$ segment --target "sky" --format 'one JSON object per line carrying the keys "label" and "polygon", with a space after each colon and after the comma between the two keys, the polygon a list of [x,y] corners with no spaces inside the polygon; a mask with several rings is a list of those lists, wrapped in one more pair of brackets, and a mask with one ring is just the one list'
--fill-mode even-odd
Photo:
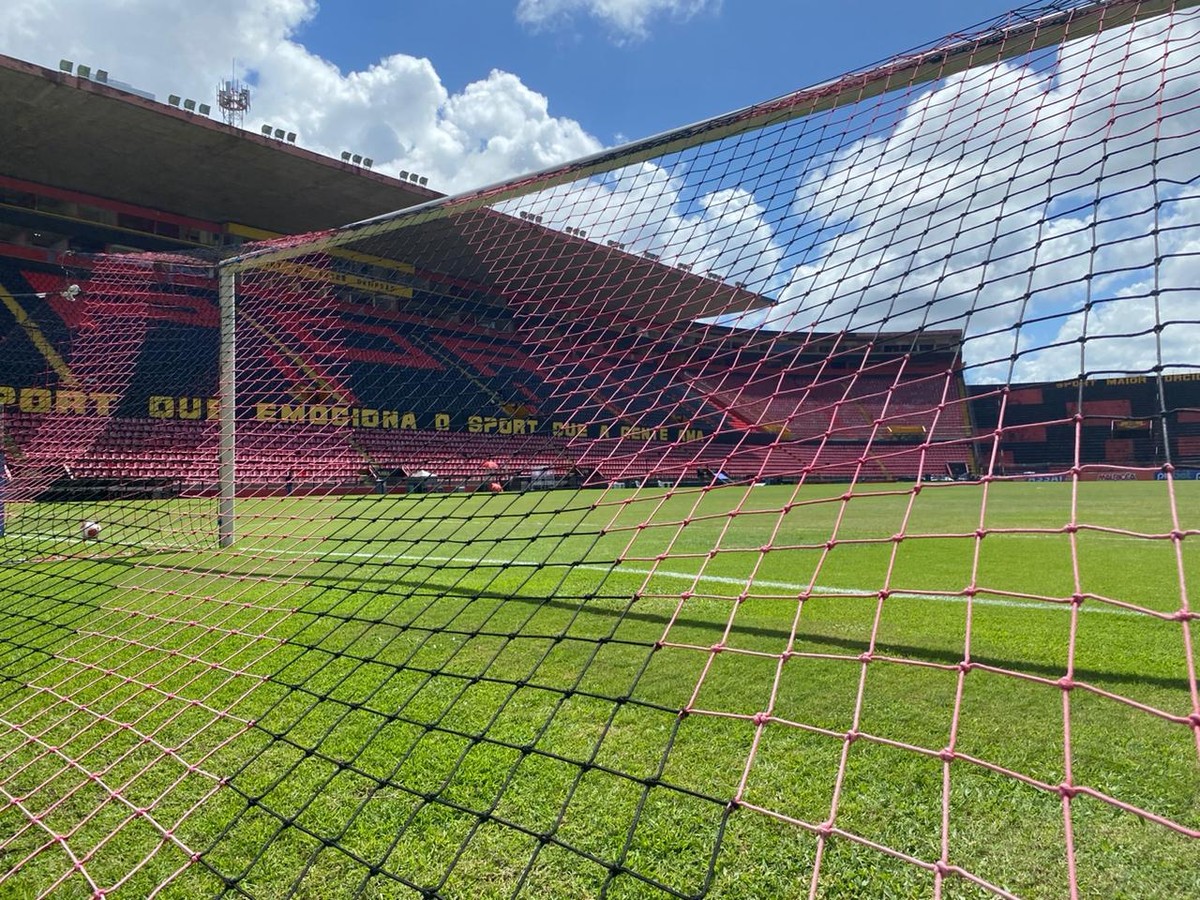
{"label": "sky", "polygon": [[62,57],[107,70],[112,77],[159,95],[177,94],[212,103],[218,82],[233,73],[254,83],[252,106],[245,125],[256,133],[263,123],[297,132],[299,145],[334,156],[347,149],[372,158],[383,172],[420,171],[430,177],[430,186],[452,194],[765,100],[834,77],[1003,14],[1015,0],[928,0],[918,3],[853,0],[832,4],[793,0],[324,0],[7,0],[0,22],[0,52],[54,68]]}
{"label": "sky", "polygon": [[[752,133],[513,200],[503,209],[541,215],[547,228],[583,229],[589,240],[613,243],[768,295],[775,306],[740,323],[789,330],[962,328],[970,380],[1031,381],[1197,369],[1196,336],[1200,329],[1200,97],[1200,14],[1190,10],[1143,21],[886,94],[881,98],[794,120],[760,140]],[[170,92],[211,102],[218,81],[232,72],[254,86],[248,129],[266,123],[298,133],[298,145],[336,157],[343,149],[371,157],[381,172],[419,171],[435,189],[454,194],[534,171],[834,78],[1005,14],[1011,0],[810,3],[799,0],[447,0],[419,3],[373,0],[9,0],[0,23],[0,52],[53,67],[65,57],[164,97]]]}

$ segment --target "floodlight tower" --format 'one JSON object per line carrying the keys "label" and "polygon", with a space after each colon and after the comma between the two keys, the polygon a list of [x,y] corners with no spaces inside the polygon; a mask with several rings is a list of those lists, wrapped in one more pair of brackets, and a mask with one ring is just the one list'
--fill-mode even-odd
{"label": "floodlight tower", "polygon": [[223,120],[231,126],[242,127],[246,111],[250,108],[250,88],[235,78],[222,82],[218,85],[217,100]]}

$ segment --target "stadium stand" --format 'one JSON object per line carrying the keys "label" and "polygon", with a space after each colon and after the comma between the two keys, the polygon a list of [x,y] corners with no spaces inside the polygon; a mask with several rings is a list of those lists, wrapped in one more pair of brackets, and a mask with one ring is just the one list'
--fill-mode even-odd
{"label": "stadium stand", "polygon": [[1176,465],[1193,466],[1198,462],[1195,440],[1199,420],[1194,411],[1200,404],[1200,380],[1192,372],[1162,375],[1160,392],[1159,379],[1146,376],[1123,377],[1016,385],[1006,388],[983,385],[970,386],[971,410],[980,440],[985,439],[995,427],[1003,403],[1006,423],[1001,450],[1005,475],[1065,470],[1074,464],[1077,422],[1080,426],[1079,451],[1083,464],[1143,467],[1161,465],[1170,458]]}
{"label": "stadium stand", "polygon": [[[539,360],[501,304],[492,304],[490,329],[435,313],[436,297],[418,297],[428,311],[423,315],[365,307],[332,297],[256,295],[252,288],[243,298],[252,327],[242,347],[268,367],[242,375],[249,391],[259,383],[271,385],[259,398],[259,417],[238,450],[246,484],[278,487],[300,468],[312,479],[357,487],[368,470],[434,469],[450,485],[475,473],[482,458],[501,459],[509,473],[552,467],[560,478],[581,465],[616,481],[657,476],[696,479],[695,446],[676,441],[647,455],[642,437],[683,429],[701,436],[722,422],[721,437],[706,444],[701,463],[746,478],[913,478],[924,464],[942,475],[947,461],[970,466],[969,425],[951,339],[936,359],[908,365],[899,356],[859,356],[831,372],[793,348],[774,359],[769,351],[746,350],[738,367],[724,368],[719,357],[671,370],[656,363],[657,341],[615,332],[573,358]],[[41,465],[68,458],[75,470],[90,477],[161,476],[184,471],[189,489],[204,489],[215,481],[216,306],[190,281],[177,292],[159,292],[130,304],[115,300],[14,305],[38,308],[38,340],[9,313],[10,366],[0,376],[20,390],[69,391],[72,385],[93,385],[111,399],[102,416],[94,403],[65,418],[18,411],[8,428],[17,465]],[[583,423],[597,435],[632,433],[629,450],[606,440],[585,451],[553,438],[555,420]],[[67,280],[26,268],[6,273],[16,296],[61,294]],[[867,442],[909,444],[859,468]],[[507,426],[520,421],[520,434],[475,434],[490,419]],[[358,410],[359,421],[327,422],[342,408]],[[117,346],[106,336],[115,331],[125,336]]]}

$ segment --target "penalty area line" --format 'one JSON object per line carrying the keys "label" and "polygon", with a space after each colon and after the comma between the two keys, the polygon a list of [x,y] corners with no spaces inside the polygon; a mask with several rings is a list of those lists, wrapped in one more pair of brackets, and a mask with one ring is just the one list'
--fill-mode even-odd
{"label": "penalty area line", "polygon": [[[592,563],[550,563],[485,557],[476,559],[453,556],[437,556],[413,554],[382,555],[358,551],[337,551],[319,552],[248,547],[240,549],[250,553],[263,553],[304,557],[313,562],[320,562],[332,559],[370,559],[381,563],[403,562],[432,567],[445,563],[458,563],[466,567],[492,567],[544,569],[548,570],[565,568],[606,573],[610,575],[645,576],[698,584],[709,583],[748,587],[748,579],[704,573],[699,574],[632,566],[624,563],[603,565]],[[975,605],[1034,610],[1070,610],[1070,604],[997,598],[975,597]],[[889,594],[889,598],[965,604],[969,598],[954,594],[895,591]],[[810,593],[870,599],[876,591],[820,585],[813,585]],[[807,585],[764,579],[753,579],[753,586],[799,594],[809,589]],[[1081,613],[1143,617],[1139,612],[1100,605],[1080,606]]]}

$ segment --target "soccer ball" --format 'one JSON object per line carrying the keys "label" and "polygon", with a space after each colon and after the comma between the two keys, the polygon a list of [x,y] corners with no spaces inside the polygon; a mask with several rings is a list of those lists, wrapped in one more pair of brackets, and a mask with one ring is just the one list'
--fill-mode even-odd
{"label": "soccer ball", "polygon": [[101,531],[101,527],[98,523],[91,521],[83,521],[81,524],[81,534],[83,538],[93,540],[98,538]]}

